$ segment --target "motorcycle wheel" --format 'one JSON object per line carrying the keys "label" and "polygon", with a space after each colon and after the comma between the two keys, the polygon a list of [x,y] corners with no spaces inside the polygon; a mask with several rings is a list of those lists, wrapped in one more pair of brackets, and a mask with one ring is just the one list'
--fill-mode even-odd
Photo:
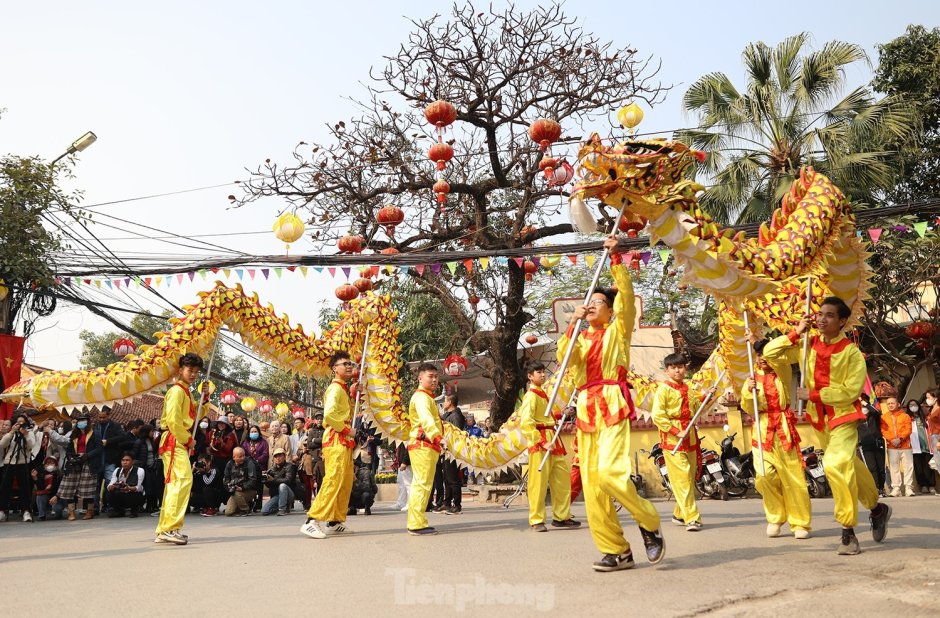
{"label": "motorcycle wheel", "polygon": [[807,488],[810,498],[818,498],[822,497],[822,489],[815,479],[811,477],[807,477]]}
{"label": "motorcycle wheel", "polygon": [[737,498],[745,496],[747,494],[748,488],[747,484],[742,485],[735,485],[727,487],[726,490],[729,496]]}

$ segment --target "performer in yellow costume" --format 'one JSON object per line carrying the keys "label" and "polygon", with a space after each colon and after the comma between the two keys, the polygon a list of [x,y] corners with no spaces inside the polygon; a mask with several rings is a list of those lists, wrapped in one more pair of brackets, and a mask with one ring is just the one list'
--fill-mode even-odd
{"label": "performer in yellow costume", "polygon": [[[875,542],[884,542],[891,513],[891,507],[878,501],[878,493],[873,479],[864,462],[856,454],[858,440],[857,423],[864,420],[859,399],[866,377],[866,367],[863,355],[842,333],[852,310],[842,299],[835,296],[824,299],[815,321],[819,334],[810,338],[805,382],[807,387],[797,389],[797,398],[807,401],[806,414],[825,452],[826,476],[833,493],[836,521],[842,525],[842,539],[837,552],[841,555],[855,555],[860,551],[854,528],[858,521],[858,501],[870,510],[871,533]],[[796,330],[788,334],[787,360],[792,363],[799,362],[800,336],[809,328],[809,318],[803,318]]]}
{"label": "performer in yellow costume", "polygon": [[[687,531],[697,531],[702,529],[701,517],[695,499],[694,488],[700,465],[700,443],[696,427],[689,423],[702,402],[701,396],[685,382],[687,368],[685,356],[673,353],[664,358],[664,366],[669,379],[659,385],[653,398],[652,419],[660,433],[660,443],[663,450],[670,481],[676,501],[672,523],[685,526]],[[678,451],[672,454],[676,444],[681,442]]]}
{"label": "performer in yellow costume", "polygon": [[189,458],[189,451],[193,444],[192,431],[197,411],[190,394],[190,386],[196,381],[204,364],[202,358],[190,353],[182,356],[179,361],[179,373],[177,381],[166,393],[159,425],[162,432],[158,452],[161,458],[165,475],[164,493],[154,542],[182,545],[188,543],[188,536],[181,532],[192,486],[192,470]]}
{"label": "performer in yellow costume", "polygon": [[[771,538],[780,536],[781,526],[787,522],[796,540],[810,538],[811,522],[811,505],[804,474],[795,414],[790,407],[789,394],[792,381],[792,367],[786,354],[791,342],[786,335],[770,340],[758,340],[749,332],[756,356],[756,380],[748,378],[740,394],[741,408],[755,418],[753,393],[756,387],[760,424],[752,429],[752,436],[761,436],[762,442],[765,474],[761,474],[760,466],[756,466],[756,488],[762,496],[767,524],[766,535]],[[759,457],[756,439],[752,439],[754,461]]]}
{"label": "performer in yellow costume", "polygon": [[324,416],[323,423],[326,427],[323,437],[324,480],[307,514],[307,519],[300,529],[301,533],[316,539],[323,539],[332,534],[352,532],[345,525],[347,511],[354,478],[352,453],[356,444],[352,428],[352,400],[348,383],[356,374],[356,366],[347,352],[336,352],[329,361],[335,377],[324,393]]}
{"label": "performer in yellow costume", "polygon": [[534,531],[545,532],[545,502],[547,491],[551,486],[552,512],[552,527],[577,528],[581,524],[570,516],[571,493],[570,468],[565,457],[566,451],[560,439],[556,440],[541,472],[539,466],[554,437],[555,418],[547,411],[548,395],[541,389],[546,379],[545,366],[539,361],[531,361],[525,366],[530,387],[525,394],[518,410],[521,428],[528,441],[529,456],[527,490],[529,502],[529,525]]}
{"label": "performer in yellow costume", "polygon": [[[600,572],[633,568],[634,564],[631,547],[625,538],[613,503],[615,499],[627,509],[639,525],[649,562],[657,563],[664,557],[665,545],[660,530],[660,518],[652,504],[638,495],[630,477],[632,462],[629,455],[630,437],[629,419],[635,412],[626,377],[629,364],[629,349],[636,312],[632,282],[621,255],[616,251],[617,239],[612,234],[603,245],[611,251],[610,272],[619,291],[599,290],[592,295],[587,305],[576,308],[566,334],[558,341],[558,357],[561,362],[569,345],[573,345],[569,375],[579,387],[577,403],[577,435],[584,494],[589,527],[595,544],[604,555],[592,567]],[[574,323],[580,319],[587,319],[590,328],[580,333],[574,333]]]}
{"label": "performer in yellow costume", "polygon": [[410,434],[408,448],[413,474],[413,478],[408,503],[407,527],[409,534],[417,536],[437,534],[436,529],[429,526],[425,511],[432,488],[436,466],[442,449],[443,429],[434,397],[438,387],[438,374],[436,366],[429,363],[422,363],[418,368],[418,377],[419,387],[412,396],[409,406]]}

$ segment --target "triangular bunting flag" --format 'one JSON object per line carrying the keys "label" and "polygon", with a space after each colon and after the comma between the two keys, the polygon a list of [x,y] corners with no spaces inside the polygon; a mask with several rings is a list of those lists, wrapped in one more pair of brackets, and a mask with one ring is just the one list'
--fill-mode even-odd
{"label": "triangular bunting flag", "polygon": [[431,264],[431,268],[434,273],[436,274],[440,274],[442,267],[443,266],[439,263],[434,263],[436,264]]}
{"label": "triangular bunting flag", "polygon": [[270,269],[261,269],[261,273],[266,281],[269,277],[270,273]]}
{"label": "triangular bunting flag", "polygon": [[646,265],[648,264],[651,258],[651,253],[645,251],[640,253],[640,258],[643,264]]}
{"label": "triangular bunting flag", "polygon": [[531,260],[535,265],[537,267],[541,267],[541,258],[538,256],[533,256],[532,255]]}
{"label": "triangular bunting flag", "polygon": [[913,223],[913,227],[917,233],[920,238],[924,238],[926,233],[928,224],[925,220],[920,222]]}
{"label": "triangular bunting flag", "polygon": [[489,264],[489,258],[487,257],[480,257],[479,261],[481,268],[486,269],[488,268]]}
{"label": "triangular bunting flag", "polygon": [[423,264],[419,264],[415,266],[415,268],[419,276],[423,276],[424,271],[425,269],[425,265]]}
{"label": "triangular bunting flag", "polygon": [[224,267],[223,272],[225,278],[230,278],[231,274],[231,269],[225,268]]}
{"label": "triangular bunting flag", "polygon": [[105,280],[105,283],[109,289],[113,287],[112,284],[113,283],[109,280]]}
{"label": "triangular bunting flag", "polygon": [[158,288],[159,287],[162,285],[163,278],[162,276],[158,276],[157,278],[156,276],[155,283]]}
{"label": "triangular bunting flag", "polygon": [[455,262],[447,262],[447,266],[452,275],[454,275],[457,267],[457,263]]}
{"label": "triangular bunting flag", "polygon": [[659,249],[658,252],[660,259],[664,264],[668,261],[670,254],[669,250],[667,249]]}
{"label": "triangular bunting flag", "polygon": [[872,228],[868,230],[868,234],[873,244],[877,244],[884,229],[878,228]]}
{"label": "triangular bunting flag", "polygon": [[349,267],[342,267],[341,269],[347,279],[349,279],[351,272],[351,268]]}
{"label": "triangular bunting flag", "polygon": [[308,274],[308,267],[304,266],[301,266],[300,269],[302,276],[306,278]]}
{"label": "triangular bunting flag", "polygon": [[196,275],[195,271],[192,271],[188,273],[187,272],[190,282],[194,281],[195,275]]}
{"label": "triangular bunting flag", "polygon": [[330,276],[335,278],[336,272],[336,268],[334,267],[328,267],[327,269],[330,275]]}
{"label": "triangular bunting flag", "polygon": [[202,280],[204,280],[206,279],[207,273],[205,269],[200,269],[198,272]]}
{"label": "triangular bunting flag", "polygon": [[178,274],[176,277],[178,284],[182,284],[184,276],[183,274]]}
{"label": "triangular bunting flag", "polygon": [[[146,287],[151,287],[152,278],[148,277],[144,279],[145,288]],[[139,279],[138,282],[139,284]]]}
{"label": "triangular bunting flag", "polygon": [[240,281],[243,280],[244,274],[244,269],[236,269],[236,275]]}
{"label": "triangular bunting flag", "polygon": [[463,261],[463,264],[467,270],[468,273],[471,273],[473,268],[473,261],[472,259],[468,259]]}
{"label": "triangular bunting flag", "polygon": [[592,254],[586,254],[584,257],[585,263],[586,263],[588,267],[593,267],[593,266],[596,261],[596,256]]}
{"label": "triangular bunting flag", "polygon": [[122,282],[120,281],[122,280],[115,280],[114,282],[115,288],[119,289]]}
{"label": "triangular bunting flag", "polygon": [[509,262],[509,257],[500,256],[495,258],[497,263],[503,266],[507,266]]}
{"label": "triangular bunting flag", "polygon": [[524,258],[520,257],[514,257],[513,260],[517,265],[520,268],[522,268],[524,262]]}
{"label": "triangular bunting flag", "polygon": [[286,269],[290,272],[295,272],[295,271],[297,267],[295,266],[290,266]]}
{"label": "triangular bunting flag", "polygon": [[131,278],[126,278],[124,279],[125,287],[129,287],[131,282]]}
{"label": "triangular bunting flag", "polygon": [[254,269],[248,269],[247,273],[248,272],[250,279],[254,280],[256,274],[256,270]]}
{"label": "triangular bunting flag", "polygon": [[282,267],[276,267],[274,270],[275,274],[277,278],[281,278],[283,269]]}
{"label": "triangular bunting flag", "polygon": [[568,259],[570,260],[573,265],[577,265],[577,255],[567,255]]}

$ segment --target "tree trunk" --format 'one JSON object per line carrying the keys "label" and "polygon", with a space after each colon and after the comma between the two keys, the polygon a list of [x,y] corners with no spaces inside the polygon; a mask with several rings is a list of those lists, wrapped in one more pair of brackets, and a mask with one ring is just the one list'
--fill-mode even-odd
{"label": "tree trunk", "polygon": [[505,299],[504,312],[499,324],[491,336],[489,352],[494,364],[492,375],[495,391],[491,406],[491,417],[496,429],[512,415],[516,405],[519,390],[525,387],[526,378],[518,360],[518,343],[523,327],[533,317],[523,310],[524,300],[524,272],[512,261],[508,271],[509,283]]}

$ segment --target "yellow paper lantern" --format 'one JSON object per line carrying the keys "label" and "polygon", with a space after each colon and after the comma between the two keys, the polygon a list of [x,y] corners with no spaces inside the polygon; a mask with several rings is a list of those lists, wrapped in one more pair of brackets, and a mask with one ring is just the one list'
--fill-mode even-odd
{"label": "yellow paper lantern", "polygon": [[643,120],[644,114],[639,105],[635,103],[632,103],[621,108],[617,113],[617,118],[621,125],[628,129],[633,129]]}
{"label": "yellow paper lantern", "polygon": [[200,383],[197,389],[197,392],[202,393],[204,384],[208,384],[208,392],[210,395],[214,393],[216,387],[214,383],[210,380],[211,381],[205,382],[205,381]]}
{"label": "yellow paper lantern", "polygon": [[290,410],[289,406],[285,402],[281,402],[276,405],[275,410],[276,413],[279,418],[286,416]]}
{"label": "yellow paper lantern", "polygon": [[561,257],[558,255],[545,255],[540,258],[540,263],[543,268],[548,269],[552,269],[556,267],[560,262]]}
{"label": "yellow paper lantern", "polygon": [[9,290],[5,285],[5,281],[2,279],[0,279],[0,303],[8,296]]}
{"label": "yellow paper lantern", "polygon": [[246,413],[251,413],[257,407],[257,403],[255,399],[251,397],[245,397],[241,402],[240,406],[242,410]]}
{"label": "yellow paper lantern", "polygon": [[275,222],[273,228],[276,237],[287,245],[301,238],[304,232],[304,225],[300,218],[294,214],[289,212],[281,215]]}

